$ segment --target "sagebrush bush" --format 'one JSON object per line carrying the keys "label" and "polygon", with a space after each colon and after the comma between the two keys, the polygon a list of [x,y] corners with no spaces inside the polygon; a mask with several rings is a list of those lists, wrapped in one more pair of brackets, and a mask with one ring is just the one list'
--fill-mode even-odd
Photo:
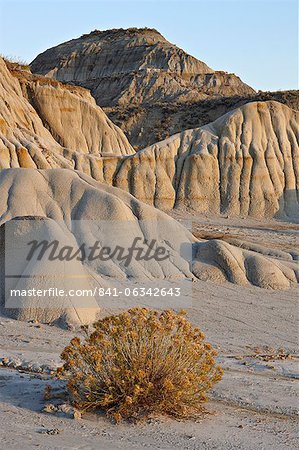
{"label": "sagebrush bush", "polygon": [[202,411],[202,403],[207,400],[206,393],[221,377],[223,371],[216,364],[214,358],[216,352],[205,340],[204,334],[197,328],[193,327],[182,312],[178,314],[168,310],[160,312],[143,308],[134,308],[126,312],[105,318],[95,323],[93,334],[87,334],[85,341],[81,343],[78,337],[71,340],[70,345],[66,347],[61,356],[65,363],[59,372],[68,379],[68,389],[72,403],[81,410],[104,410],[117,421],[123,418],[142,418],[153,412],[183,417]]}

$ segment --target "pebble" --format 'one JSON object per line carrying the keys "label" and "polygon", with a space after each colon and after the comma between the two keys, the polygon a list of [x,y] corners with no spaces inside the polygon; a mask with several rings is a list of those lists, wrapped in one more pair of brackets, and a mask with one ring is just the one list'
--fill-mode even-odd
{"label": "pebble", "polygon": [[38,431],[42,434],[53,435],[57,435],[64,431],[61,429],[53,428],[55,429],[45,429]]}

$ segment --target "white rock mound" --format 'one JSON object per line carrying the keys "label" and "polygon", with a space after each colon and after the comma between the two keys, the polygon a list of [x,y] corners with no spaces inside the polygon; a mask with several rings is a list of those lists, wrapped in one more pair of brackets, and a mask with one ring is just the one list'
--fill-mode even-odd
{"label": "white rock mound", "polygon": [[290,254],[270,256],[264,254],[264,249],[256,244],[255,251],[244,249],[242,241],[239,242],[239,248],[223,241],[217,240],[211,240],[204,243],[196,244],[196,251],[193,266],[193,273],[199,278],[205,281],[212,281],[220,283],[226,281],[241,285],[247,285],[251,284],[266,289],[286,289],[299,282],[299,268],[298,261],[294,260]]}
{"label": "white rock mound", "polygon": [[[0,199],[1,249],[1,286],[2,308],[6,300],[5,312],[21,319],[34,319],[46,322],[62,319],[68,322],[93,322],[99,309],[96,294],[82,303],[82,298],[62,298],[49,296],[37,300],[27,296],[15,299],[11,297],[11,289],[23,290],[30,289],[46,289],[51,287],[87,289],[112,286],[115,281],[135,280],[143,281],[192,279],[189,261],[181,255],[181,243],[192,245],[195,240],[191,233],[174,220],[158,210],[140,202],[126,192],[101,184],[86,176],[74,171],[64,170],[2,169],[0,173],[0,189],[3,194]],[[87,252],[97,241],[101,248],[115,249],[120,245],[126,254],[137,238],[141,247],[147,248],[146,242],[165,248],[170,258],[141,260],[134,258],[126,265],[125,260],[114,256],[107,259],[72,259],[68,262],[56,258],[52,263],[50,258],[39,260],[37,253],[27,261],[28,245],[33,239],[48,242],[59,241],[59,248],[69,246],[77,250],[84,245]]]}
{"label": "white rock mound", "polygon": [[[91,285],[87,271],[83,265],[75,259],[67,262],[57,259],[52,262],[45,257],[40,260],[36,257],[31,258],[28,262],[24,256],[28,254],[28,243],[34,239],[42,243],[44,239],[50,242],[58,241],[71,247],[76,247],[75,237],[55,221],[46,217],[32,216],[21,216],[7,222],[0,227],[1,250],[5,256],[5,272],[2,276],[1,288],[2,307],[5,314],[20,320],[37,320],[44,323],[52,323],[58,321],[63,324],[85,324],[95,320],[99,311],[99,307],[94,296],[85,296],[83,300],[76,296],[60,297],[57,290],[63,289],[68,293],[70,289],[91,290]],[[38,296],[37,290],[43,291],[43,295]],[[16,294],[12,294],[12,290],[17,290]],[[28,294],[34,290],[34,295]],[[22,292],[27,294],[22,297]]]}

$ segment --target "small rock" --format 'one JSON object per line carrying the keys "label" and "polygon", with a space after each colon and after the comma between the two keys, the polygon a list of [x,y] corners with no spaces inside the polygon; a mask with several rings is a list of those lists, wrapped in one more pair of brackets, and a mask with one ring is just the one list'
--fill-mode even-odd
{"label": "small rock", "polygon": [[42,410],[43,412],[53,414],[60,416],[67,417],[72,419],[79,420],[81,419],[81,412],[75,408],[70,405],[66,403],[60,404],[62,405],[57,405],[57,406],[51,403],[47,403]]}
{"label": "small rock", "polygon": [[62,412],[65,416],[78,420],[82,419],[81,418],[81,413],[75,408],[68,404],[63,404],[58,406],[58,412]]}
{"label": "small rock", "polygon": [[44,429],[40,430],[40,432],[41,434],[54,435],[60,434],[63,430],[61,429],[53,428],[55,429]]}
{"label": "small rock", "polygon": [[54,404],[48,403],[50,404],[46,404],[42,410],[44,412],[53,414],[53,413],[57,412],[57,408]]}
{"label": "small rock", "polygon": [[77,410],[74,411],[74,417],[72,417],[76,420],[80,420],[82,417],[81,412]]}

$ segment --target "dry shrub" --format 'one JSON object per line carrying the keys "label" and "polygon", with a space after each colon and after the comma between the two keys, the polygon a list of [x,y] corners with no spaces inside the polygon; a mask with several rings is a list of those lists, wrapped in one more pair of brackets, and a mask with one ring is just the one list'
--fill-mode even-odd
{"label": "dry shrub", "polygon": [[184,316],[184,312],[177,314],[169,310],[159,312],[143,308],[134,308],[118,315],[107,317],[95,323],[93,334],[87,334],[85,341],[81,343],[78,337],[71,340],[70,345],[66,347],[61,356],[65,363],[59,372],[68,378],[68,389],[72,403],[81,410],[104,410],[118,422],[123,418],[139,419],[152,413],[165,414],[181,417],[186,417],[202,411],[202,403],[207,400],[206,393],[221,377],[222,371],[215,363],[214,357],[216,353],[209,343],[205,342],[205,336],[198,328],[194,328]]}

